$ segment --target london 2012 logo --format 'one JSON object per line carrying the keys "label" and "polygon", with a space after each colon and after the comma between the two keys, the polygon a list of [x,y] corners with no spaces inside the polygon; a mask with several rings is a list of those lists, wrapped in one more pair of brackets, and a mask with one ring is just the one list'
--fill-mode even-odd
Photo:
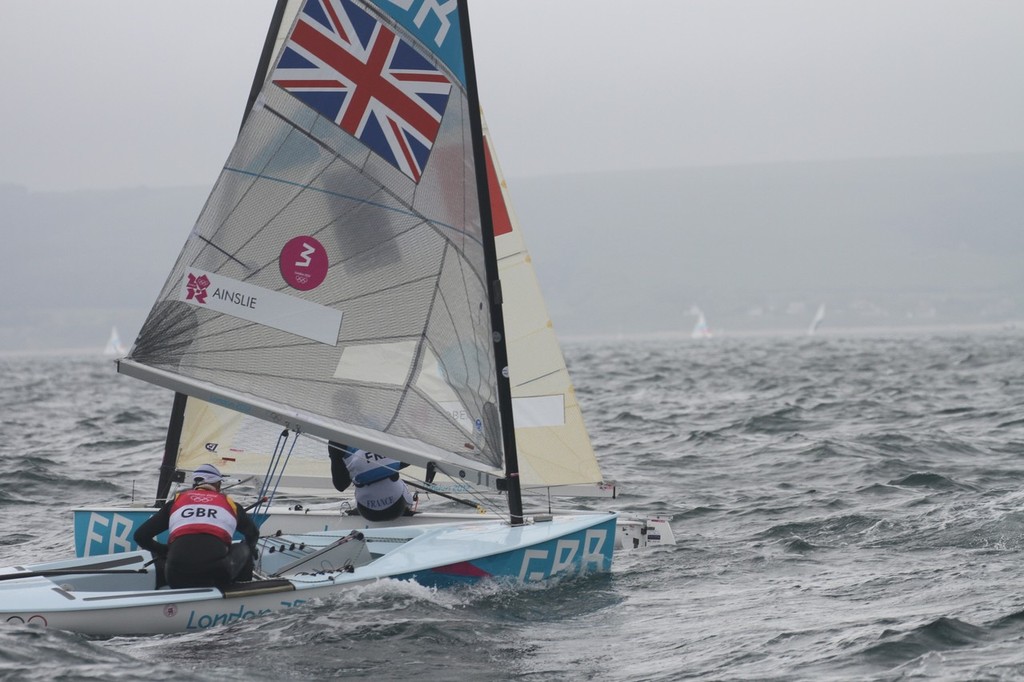
{"label": "london 2012 logo", "polygon": [[307,291],[315,288],[323,282],[328,272],[329,262],[326,249],[319,241],[310,236],[298,236],[288,241],[282,249],[279,259],[280,272],[286,283],[293,288],[302,291]]}
{"label": "london 2012 logo", "polygon": [[187,293],[186,300],[195,300],[197,303],[206,304],[207,290],[211,283],[209,279],[205,274],[197,278],[193,273],[188,273],[188,282],[186,285]]}

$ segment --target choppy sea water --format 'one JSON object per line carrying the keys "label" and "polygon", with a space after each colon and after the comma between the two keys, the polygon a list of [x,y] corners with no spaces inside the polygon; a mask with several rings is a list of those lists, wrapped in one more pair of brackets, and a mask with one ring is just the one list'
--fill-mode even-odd
{"label": "choppy sea water", "polygon": [[[1024,598],[1020,590],[1024,525],[1024,334],[1000,333],[569,343],[565,350],[602,467],[620,485],[619,510],[672,515],[678,546],[616,554],[612,574],[572,580],[544,590],[509,591],[485,586],[448,593],[390,581],[325,600],[308,609],[195,634],[106,639],[0,624],[0,680],[259,680],[352,678],[446,680],[617,680],[1024,679]],[[0,357],[0,566],[72,554],[70,507],[152,496],[171,399],[167,392],[115,374],[111,363],[99,357]]]}

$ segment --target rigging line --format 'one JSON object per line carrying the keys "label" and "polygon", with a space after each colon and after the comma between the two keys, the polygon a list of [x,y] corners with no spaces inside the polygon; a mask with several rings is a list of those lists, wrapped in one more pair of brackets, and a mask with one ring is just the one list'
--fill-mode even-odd
{"label": "rigging line", "polygon": [[237,263],[248,270],[252,268],[249,266],[207,238],[200,234],[195,233],[196,238],[197,238],[221,253],[227,258]]}
{"label": "rigging line", "polygon": [[[448,477],[458,490],[453,490],[449,493],[437,489],[439,485],[417,477],[415,480],[422,484],[420,487],[429,493],[433,493],[445,496],[461,493],[475,500],[478,507],[489,509],[501,517],[504,512],[504,504],[492,499],[487,493],[494,493],[494,498],[500,498],[502,493],[486,487],[478,487],[460,480],[445,471],[435,463],[438,472]],[[410,474],[403,474],[403,479],[408,483],[412,483]],[[468,502],[464,500],[456,500],[463,504]]]}
{"label": "rigging line", "polygon": [[[407,478],[402,478],[406,484],[418,489],[456,502],[465,506],[471,507],[479,511],[485,511],[488,509],[495,511],[499,508],[497,505],[484,498],[487,505],[482,504],[479,502],[473,502],[436,489],[430,484],[421,484]],[[472,489],[465,491],[472,496]]]}
{"label": "rigging line", "polygon": [[[471,499],[477,500],[479,505],[488,509],[503,519],[511,519],[510,515],[504,504],[493,501],[484,494],[484,491],[490,489],[482,489],[464,482],[463,481],[464,491]],[[443,465],[437,465],[437,471],[445,475],[454,482],[458,482],[460,480],[444,470]],[[435,489],[428,492],[438,492]],[[424,482],[423,482],[428,485],[434,485]],[[502,493],[498,493],[499,498]]]}
{"label": "rigging line", "polygon": [[273,490],[270,495],[266,496],[268,508],[269,511],[269,500],[275,497],[281,481],[285,472],[298,440],[298,435],[292,438],[292,439],[290,448],[283,464],[281,465],[280,474],[276,476]]}
{"label": "rigging line", "polygon": [[[266,498],[266,505],[269,512],[270,500],[268,493],[270,488],[270,484],[280,458],[286,444],[289,432],[286,428],[279,435],[275,445],[274,452],[268,464],[268,469],[260,489],[258,499],[262,500]],[[261,506],[257,504],[256,511],[258,512]]]}

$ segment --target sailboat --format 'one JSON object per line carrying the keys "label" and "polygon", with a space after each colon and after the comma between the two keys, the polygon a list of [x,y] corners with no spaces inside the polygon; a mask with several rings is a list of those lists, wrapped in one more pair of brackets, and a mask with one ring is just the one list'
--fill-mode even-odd
{"label": "sailboat", "polygon": [[[260,539],[260,580],[228,588],[157,589],[150,555],[138,550],[0,569],[0,618],[93,634],[145,634],[196,630],[289,609],[315,598],[382,578],[406,579],[440,587],[488,579],[518,584],[611,569],[617,513],[524,514],[513,392],[483,131],[475,80],[466,0],[418,6],[374,0],[307,0],[300,5],[280,1],[268,36],[265,69],[234,148],[130,352],[116,364],[119,372],[175,392],[175,406],[196,399],[274,424],[282,431],[325,443],[332,439],[398,459],[478,489],[497,491],[507,507],[501,520],[326,531]],[[283,448],[274,451],[272,469],[288,467]]]}
{"label": "sailboat", "polygon": [[123,343],[115,325],[111,330],[110,335],[104,349],[104,355],[110,357],[122,357],[127,353],[127,349]]}
{"label": "sailboat", "polygon": [[[504,316],[521,488],[534,507],[553,512],[552,498],[616,498],[617,484],[604,478],[597,461],[554,328],[547,312],[534,267],[511,202],[492,139],[481,112],[484,157]],[[176,395],[156,495],[157,504],[168,498],[197,466],[209,462],[250,490],[257,499],[269,498],[255,510],[264,533],[362,529],[374,525],[353,514],[354,502],[333,489],[323,442],[295,432],[283,438],[279,427],[262,419],[185,394]],[[104,505],[84,506],[74,510],[75,549],[78,557],[135,550],[132,534],[152,513],[148,501],[139,501],[128,507]],[[435,471],[428,485],[423,469],[402,470],[424,499],[449,500],[454,494],[471,512],[433,511],[426,502],[416,514],[398,520],[403,524],[416,525],[452,521],[484,521],[494,515],[477,500],[485,493],[464,479],[453,479]],[[676,543],[667,516],[623,513],[619,515],[615,540],[617,550]],[[439,402],[466,431],[474,428],[458,400]],[[279,51],[298,5],[290,2],[284,9],[284,29],[267,40]],[[250,102],[256,102],[263,80],[257,79]],[[276,466],[286,451],[288,467]]]}
{"label": "sailboat", "polygon": [[818,308],[809,326],[807,333],[809,335],[814,335],[825,317],[826,308],[824,303],[821,303]]}
{"label": "sailboat", "polygon": [[704,313],[700,308],[693,306],[691,309],[691,314],[696,315],[697,319],[691,332],[691,338],[696,339],[701,339],[710,338],[712,335]]}

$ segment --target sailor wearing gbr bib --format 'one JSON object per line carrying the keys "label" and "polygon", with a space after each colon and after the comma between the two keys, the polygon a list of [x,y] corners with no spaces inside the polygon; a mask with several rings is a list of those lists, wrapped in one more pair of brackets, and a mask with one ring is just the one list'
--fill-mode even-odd
{"label": "sailor wearing gbr bib", "polygon": [[[197,468],[193,476],[193,489],[179,493],[139,528],[133,537],[139,546],[149,550],[158,560],[165,559],[164,571],[167,583],[171,588],[192,587],[225,587],[234,581],[251,579],[258,530],[244,510],[225,494],[220,492],[221,474],[213,465],[206,464]],[[156,542],[155,536],[169,529],[169,545]],[[237,529],[246,538],[246,543],[232,544],[232,538]]]}

